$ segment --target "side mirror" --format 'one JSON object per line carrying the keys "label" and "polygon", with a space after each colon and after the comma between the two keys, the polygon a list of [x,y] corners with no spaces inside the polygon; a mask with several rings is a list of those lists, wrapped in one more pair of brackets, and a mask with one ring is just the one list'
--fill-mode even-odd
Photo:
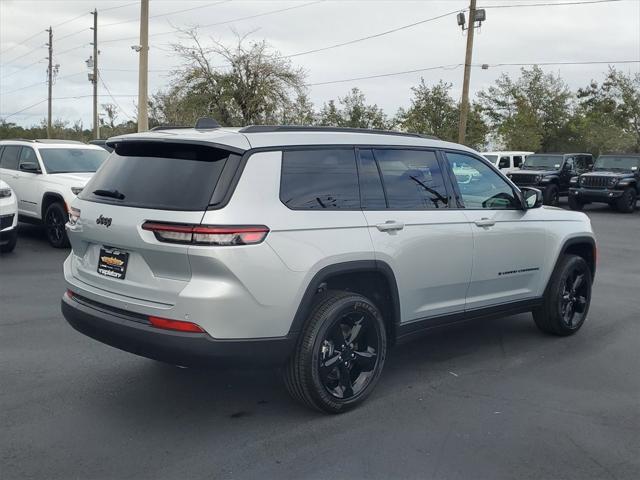
{"label": "side mirror", "polygon": [[34,162],[25,162],[20,164],[19,169],[26,172],[33,173],[42,173],[38,164]]}
{"label": "side mirror", "polygon": [[534,188],[526,187],[522,187],[521,190],[522,191],[523,205],[525,210],[537,208],[541,207],[543,204],[543,196],[541,190]]}

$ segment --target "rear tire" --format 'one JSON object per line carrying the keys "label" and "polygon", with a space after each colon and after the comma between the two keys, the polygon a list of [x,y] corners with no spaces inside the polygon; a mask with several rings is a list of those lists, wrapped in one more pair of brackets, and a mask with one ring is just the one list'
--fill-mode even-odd
{"label": "rear tire", "polygon": [[320,295],[312,308],[305,327],[301,333],[296,349],[284,370],[285,385],[293,398],[312,408],[329,413],[342,413],[357,406],[369,396],[378,381],[384,365],[387,347],[386,329],[380,312],[374,304],[366,297],[348,292],[330,291]]}
{"label": "rear tire", "polygon": [[568,203],[571,210],[581,211],[584,207],[584,203],[580,200],[574,196],[569,195],[568,199]]}
{"label": "rear tire", "polygon": [[622,196],[616,200],[616,207],[620,212],[627,213],[633,213],[636,207],[637,195],[635,189],[631,187],[624,190]]}
{"label": "rear tire", "polygon": [[574,255],[564,255],[555,269],[552,277],[544,295],[543,305],[533,311],[533,318],[539,329],[546,333],[562,336],[572,335],[580,329],[586,319],[590,305],[592,281],[591,271],[584,258]]}
{"label": "rear tire", "polygon": [[0,253],[9,253],[13,251],[17,243],[17,226],[15,228],[8,232],[0,234],[3,240],[8,239],[7,243],[0,245]]}
{"label": "rear tire", "polygon": [[543,197],[543,203],[546,205],[555,206],[559,206],[559,189],[557,185],[553,184],[547,187],[544,192]]}
{"label": "rear tire", "polygon": [[69,241],[67,235],[65,226],[68,218],[67,214],[63,206],[60,202],[54,202],[46,210],[44,220],[45,231],[48,242],[55,248],[65,248],[69,247]]}

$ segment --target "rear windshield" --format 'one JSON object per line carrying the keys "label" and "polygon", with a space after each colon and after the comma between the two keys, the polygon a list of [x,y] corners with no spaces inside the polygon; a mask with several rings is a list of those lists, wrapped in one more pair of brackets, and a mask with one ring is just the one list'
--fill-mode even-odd
{"label": "rear windshield", "polygon": [[87,172],[95,172],[107,157],[108,153],[106,150],[74,148],[41,148],[39,150],[47,173],[52,174],[58,173]]}
{"label": "rear windshield", "polygon": [[81,192],[79,197],[85,200],[134,207],[167,210],[197,211],[206,210],[210,204],[213,192],[230,155],[228,151],[200,145],[156,142],[121,143]]}

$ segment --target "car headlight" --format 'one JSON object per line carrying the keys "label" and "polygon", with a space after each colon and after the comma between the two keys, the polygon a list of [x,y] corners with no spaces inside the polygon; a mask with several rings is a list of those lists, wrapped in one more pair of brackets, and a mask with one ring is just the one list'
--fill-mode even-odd
{"label": "car headlight", "polygon": [[0,198],[6,198],[11,197],[12,193],[11,189],[9,188],[0,188]]}
{"label": "car headlight", "polygon": [[82,192],[82,191],[84,187],[71,187],[71,190],[73,194],[77,195]]}
{"label": "car headlight", "polygon": [[578,182],[581,186],[582,185],[584,184],[586,180],[585,181],[585,177],[579,177]]}
{"label": "car headlight", "polygon": [[541,175],[537,175],[535,179],[537,183],[538,182],[541,182],[543,180],[543,176]]}
{"label": "car headlight", "polygon": [[619,179],[617,178],[611,178],[610,180],[609,178],[608,185],[611,187],[616,186],[619,181]]}
{"label": "car headlight", "polygon": [[578,184],[579,180],[579,177],[572,177],[570,180],[570,184]]}

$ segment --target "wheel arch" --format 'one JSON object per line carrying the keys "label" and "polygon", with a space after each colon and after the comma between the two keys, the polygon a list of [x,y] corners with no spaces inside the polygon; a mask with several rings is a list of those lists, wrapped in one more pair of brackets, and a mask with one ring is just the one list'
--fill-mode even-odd
{"label": "wheel arch", "polygon": [[360,260],[337,263],[329,265],[319,270],[310,281],[299,304],[288,335],[296,336],[303,330],[309,311],[312,306],[317,295],[325,290],[344,290],[363,295],[370,299],[381,310],[387,330],[389,344],[395,343],[397,328],[400,322],[400,304],[397,283],[392,269],[387,263],[374,260]]}
{"label": "wheel arch", "polygon": [[43,194],[41,205],[41,218],[43,222],[46,211],[50,205],[57,202],[61,202],[66,212],[68,209],[66,203],[63,197],[60,193],[48,191]]}
{"label": "wheel arch", "polygon": [[547,282],[547,288],[551,280],[560,260],[563,255],[576,255],[582,257],[586,262],[590,269],[592,275],[592,279],[595,278],[597,261],[597,245],[595,239],[589,236],[578,236],[565,240],[556,259],[552,273]]}

